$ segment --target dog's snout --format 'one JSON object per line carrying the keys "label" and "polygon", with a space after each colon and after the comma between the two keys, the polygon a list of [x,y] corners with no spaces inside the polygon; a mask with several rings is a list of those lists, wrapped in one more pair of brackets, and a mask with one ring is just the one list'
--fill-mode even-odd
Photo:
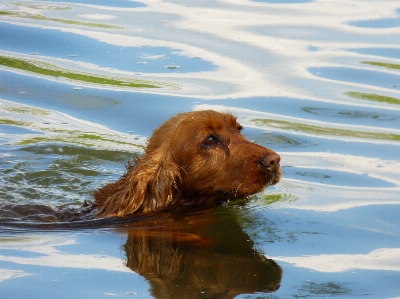
{"label": "dog's snout", "polygon": [[274,152],[264,156],[260,159],[259,164],[262,168],[272,172],[272,171],[276,171],[280,166],[280,155]]}

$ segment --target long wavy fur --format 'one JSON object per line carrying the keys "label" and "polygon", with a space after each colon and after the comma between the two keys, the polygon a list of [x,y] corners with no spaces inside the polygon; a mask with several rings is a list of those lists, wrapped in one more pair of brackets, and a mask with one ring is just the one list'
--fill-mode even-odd
{"label": "long wavy fur", "polygon": [[152,155],[145,155],[141,158],[137,159],[133,164],[129,163],[125,173],[117,182],[109,184],[95,192],[96,206],[100,207],[96,217],[111,216],[122,216],[135,213],[140,213],[159,210],[167,207],[173,204],[178,192],[178,185],[180,178],[177,166],[173,162],[171,158],[162,154],[153,153]]}

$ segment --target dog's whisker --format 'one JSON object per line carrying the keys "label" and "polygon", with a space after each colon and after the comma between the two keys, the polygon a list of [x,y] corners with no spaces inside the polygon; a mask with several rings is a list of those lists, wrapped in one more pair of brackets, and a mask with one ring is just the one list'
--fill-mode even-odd
{"label": "dog's whisker", "polygon": [[234,197],[236,200],[238,191],[239,190],[242,184],[241,182],[237,187],[234,194]]}

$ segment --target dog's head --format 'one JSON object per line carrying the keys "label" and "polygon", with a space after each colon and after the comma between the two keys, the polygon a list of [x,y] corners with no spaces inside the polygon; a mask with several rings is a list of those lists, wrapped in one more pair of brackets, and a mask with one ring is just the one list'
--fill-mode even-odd
{"label": "dog's head", "polygon": [[145,153],[135,165],[129,166],[126,174],[117,182],[104,187],[95,193],[96,201],[101,208],[98,215],[102,216],[111,215],[121,216],[137,212],[144,212],[158,210],[174,204],[189,205],[213,205],[218,202],[247,197],[252,194],[259,192],[266,187],[277,183],[281,178],[280,161],[280,156],[272,150],[248,141],[241,133],[242,128],[231,114],[206,110],[178,114],[167,121],[157,129],[149,140]]}
{"label": "dog's head", "polygon": [[217,112],[210,110],[178,114],[169,120],[155,131],[149,142],[146,154],[164,154],[175,166],[179,173],[179,179],[178,190],[183,200],[198,201],[213,204],[215,201],[246,197],[260,191],[266,187],[277,183],[281,177],[280,162],[280,156],[272,150],[248,141],[241,133],[242,127],[231,114]]}

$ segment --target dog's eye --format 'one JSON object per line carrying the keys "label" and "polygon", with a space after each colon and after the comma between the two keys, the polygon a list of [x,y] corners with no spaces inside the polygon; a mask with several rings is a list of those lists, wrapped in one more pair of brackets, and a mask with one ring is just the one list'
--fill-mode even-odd
{"label": "dog's eye", "polygon": [[240,134],[241,132],[243,129],[243,128],[240,124],[239,126],[238,124],[237,129]]}
{"label": "dog's eye", "polygon": [[216,136],[212,135],[209,136],[204,140],[202,144],[202,148],[208,149],[212,147],[213,146],[217,145],[219,142],[218,138]]}

